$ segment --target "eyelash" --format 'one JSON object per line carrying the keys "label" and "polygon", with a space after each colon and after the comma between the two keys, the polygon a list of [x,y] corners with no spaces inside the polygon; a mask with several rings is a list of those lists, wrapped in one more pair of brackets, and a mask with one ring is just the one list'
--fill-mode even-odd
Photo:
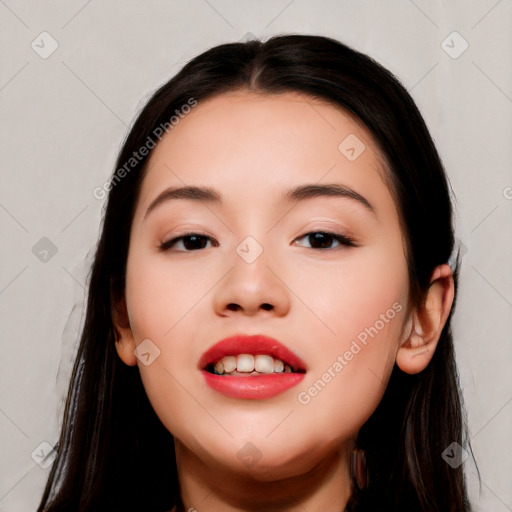
{"label": "eyelash", "polygon": [[[320,234],[332,237],[335,240],[342,246],[349,247],[356,247],[358,246],[353,239],[345,235],[340,234],[328,231],[311,231],[294,240],[296,241],[314,234]],[[158,246],[161,251],[168,251],[178,242],[187,238],[196,237],[209,240],[213,240],[211,237],[194,232],[190,232],[162,243]],[[319,251],[332,250],[337,248],[318,248],[308,247],[311,249]],[[179,251],[182,252],[194,252],[199,249],[195,249],[191,250]]]}

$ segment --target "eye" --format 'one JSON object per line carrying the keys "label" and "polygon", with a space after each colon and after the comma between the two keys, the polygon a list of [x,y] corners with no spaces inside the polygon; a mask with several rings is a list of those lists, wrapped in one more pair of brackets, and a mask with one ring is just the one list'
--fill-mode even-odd
{"label": "eye", "polygon": [[[358,245],[351,238],[341,234],[321,231],[307,233],[295,241],[306,238],[309,243],[309,248],[316,249],[332,249],[341,246],[346,246],[355,247]],[[333,242],[339,245],[332,247]]]}
{"label": "eye", "polygon": [[[183,235],[162,243],[159,248],[164,251],[172,249],[183,252],[191,252],[207,248],[208,242],[212,242],[212,246],[218,246],[218,243],[210,237],[196,233],[188,233]],[[317,249],[332,249],[341,246],[347,246],[354,247],[358,245],[349,237],[345,235],[335,233],[320,231],[308,233],[294,240],[308,239],[309,244],[308,248]],[[332,247],[333,243],[338,244]]]}
{"label": "eye", "polygon": [[213,239],[207,236],[196,233],[188,233],[186,234],[172,239],[168,241],[162,243],[159,247],[163,252],[172,248],[178,251],[185,252],[198,251],[196,250],[204,249],[209,240],[213,242]]}

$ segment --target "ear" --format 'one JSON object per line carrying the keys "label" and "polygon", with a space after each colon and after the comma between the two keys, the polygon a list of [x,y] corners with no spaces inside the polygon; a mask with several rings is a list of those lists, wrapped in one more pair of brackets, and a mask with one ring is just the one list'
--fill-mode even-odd
{"label": "ear", "polygon": [[431,282],[424,303],[416,311],[412,312],[408,324],[404,330],[405,334],[396,356],[396,363],[401,370],[408,374],[415,374],[424,370],[431,361],[439,339],[453,304],[454,296],[454,284],[452,270],[446,263],[435,268],[431,278]]}
{"label": "ear", "polygon": [[134,352],[136,346],[129,320],[125,297],[124,296],[113,305],[112,316],[114,325],[116,350],[121,360],[128,366],[137,366],[137,360]]}

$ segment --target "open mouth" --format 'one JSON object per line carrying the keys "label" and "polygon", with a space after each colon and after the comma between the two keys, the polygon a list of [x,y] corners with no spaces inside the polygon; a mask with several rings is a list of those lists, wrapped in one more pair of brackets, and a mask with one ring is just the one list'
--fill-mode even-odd
{"label": "open mouth", "polygon": [[218,375],[235,376],[251,376],[275,374],[288,373],[305,373],[304,369],[298,368],[280,359],[267,354],[239,354],[237,355],[230,355],[224,356],[218,360],[207,365],[204,370],[210,373]]}
{"label": "open mouth", "polygon": [[198,367],[202,372],[205,384],[213,390],[230,398],[243,399],[269,399],[281,394],[297,385],[304,379],[307,368],[303,360],[288,348],[277,340],[264,335],[249,335],[238,334],[231,337],[224,339],[210,347],[201,357],[198,362]]}

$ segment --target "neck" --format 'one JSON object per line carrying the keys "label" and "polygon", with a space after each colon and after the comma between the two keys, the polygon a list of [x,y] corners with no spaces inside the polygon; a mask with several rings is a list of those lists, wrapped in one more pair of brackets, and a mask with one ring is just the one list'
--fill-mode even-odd
{"label": "neck", "polygon": [[176,439],[176,457],[181,499],[183,505],[182,512],[254,512],[264,510],[268,512],[302,512],[306,510],[313,512],[343,512],[351,494],[351,480],[349,466],[349,454],[345,451],[336,452],[305,473],[291,477],[280,477],[270,468],[259,472],[253,476],[239,473],[231,468],[207,465]]}

